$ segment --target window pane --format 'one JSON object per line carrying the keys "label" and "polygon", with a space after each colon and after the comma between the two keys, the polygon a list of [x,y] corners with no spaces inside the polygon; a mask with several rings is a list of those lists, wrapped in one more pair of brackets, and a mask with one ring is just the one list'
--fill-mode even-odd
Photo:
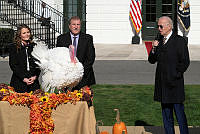
{"label": "window pane", "polygon": [[77,0],[68,0],[68,4],[72,5],[73,4],[77,4]]}
{"label": "window pane", "polygon": [[150,13],[151,7],[152,6],[148,5],[146,7],[146,13]]}
{"label": "window pane", "polygon": [[147,5],[146,8],[146,13],[156,13],[156,6],[154,5]]}
{"label": "window pane", "polygon": [[163,5],[162,8],[162,13],[172,13],[172,5]]}
{"label": "window pane", "polygon": [[172,4],[172,0],[162,0],[162,4]]}
{"label": "window pane", "polygon": [[151,8],[151,13],[156,13],[156,5],[152,5]]}
{"label": "window pane", "polygon": [[149,22],[156,22],[156,14],[146,14],[146,21]]}
{"label": "window pane", "polygon": [[146,0],[146,4],[156,4],[156,0]]}

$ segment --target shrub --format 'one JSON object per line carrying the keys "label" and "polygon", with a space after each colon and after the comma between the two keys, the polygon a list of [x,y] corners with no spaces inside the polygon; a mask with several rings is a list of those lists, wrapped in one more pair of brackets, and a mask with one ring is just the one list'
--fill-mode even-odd
{"label": "shrub", "polygon": [[14,30],[10,28],[0,28],[0,56],[4,57],[8,55],[8,45],[13,42],[14,32]]}

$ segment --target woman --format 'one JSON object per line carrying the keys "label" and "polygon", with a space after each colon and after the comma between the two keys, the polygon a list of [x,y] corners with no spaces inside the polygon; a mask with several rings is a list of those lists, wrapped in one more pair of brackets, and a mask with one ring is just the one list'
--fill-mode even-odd
{"label": "woman", "polygon": [[9,59],[9,63],[10,67],[13,72],[11,79],[10,86],[14,87],[15,91],[20,93],[33,91],[40,88],[38,77],[40,73],[40,71],[36,64],[35,64],[33,56],[32,57],[31,53],[33,50],[33,46],[36,45],[32,40],[33,39],[32,37],[30,28],[27,25],[23,24],[17,28],[17,30],[16,34],[14,38],[14,43],[10,46]]}

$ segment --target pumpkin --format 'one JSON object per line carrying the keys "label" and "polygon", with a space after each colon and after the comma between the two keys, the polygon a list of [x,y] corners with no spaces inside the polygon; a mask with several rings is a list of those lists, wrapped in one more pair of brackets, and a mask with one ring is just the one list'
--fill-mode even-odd
{"label": "pumpkin", "polygon": [[110,134],[106,131],[103,131],[99,134]]}
{"label": "pumpkin", "polygon": [[120,116],[119,109],[115,109],[113,110],[117,112],[116,118],[117,122],[114,124],[113,129],[113,134],[127,134],[127,130],[126,126],[124,122],[120,121]]}

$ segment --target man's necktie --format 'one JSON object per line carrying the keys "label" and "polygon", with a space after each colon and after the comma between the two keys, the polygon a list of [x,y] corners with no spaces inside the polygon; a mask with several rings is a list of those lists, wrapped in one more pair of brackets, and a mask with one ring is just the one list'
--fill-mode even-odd
{"label": "man's necktie", "polygon": [[167,44],[166,43],[166,39],[168,38],[164,37],[163,40],[163,45]]}
{"label": "man's necktie", "polygon": [[74,38],[73,42],[74,50],[74,56],[76,56],[76,38],[78,38],[74,36],[73,38]]}

